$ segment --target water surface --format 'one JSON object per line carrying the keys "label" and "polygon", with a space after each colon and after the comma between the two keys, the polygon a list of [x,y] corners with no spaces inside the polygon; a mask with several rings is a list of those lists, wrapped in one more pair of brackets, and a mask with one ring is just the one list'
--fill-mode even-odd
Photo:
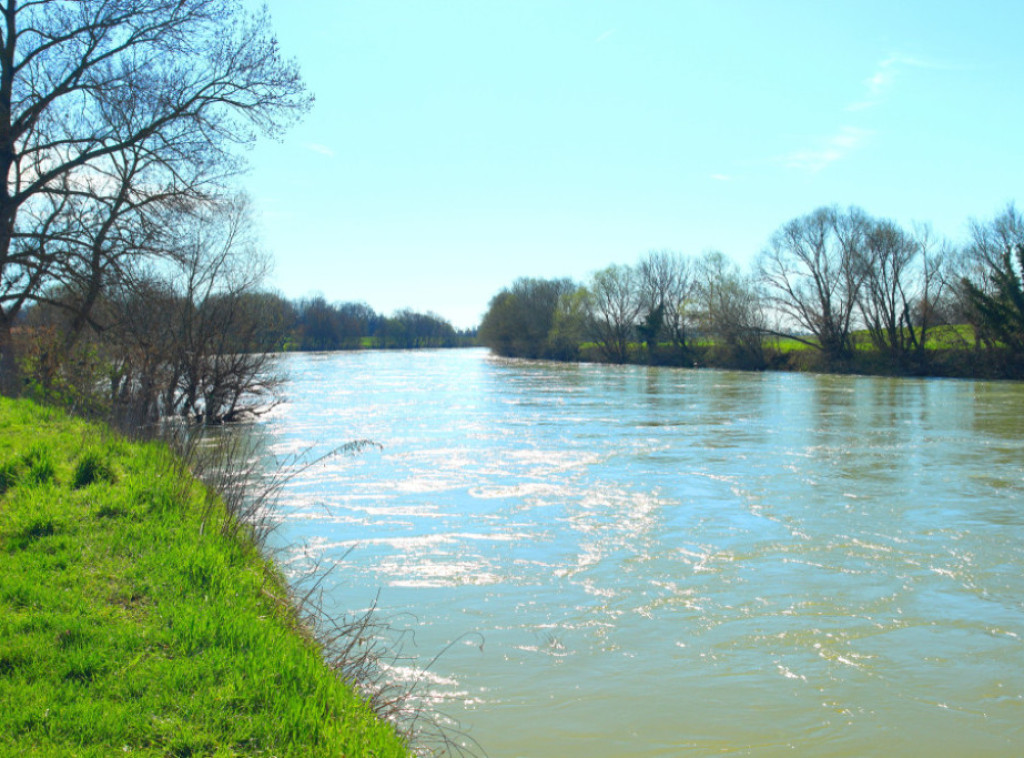
{"label": "water surface", "polygon": [[428,659],[454,641],[423,677],[423,689],[494,757],[715,755],[942,756],[1024,754],[1024,387],[1018,384],[548,364],[498,359],[475,350],[288,355],[288,401],[264,422],[275,452],[324,451],[352,439],[373,439],[384,449],[328,460],[303,473],[285,490],[280,544],[296,545],[283,556],[296,575],[316,561],[343,563],[331,578],[328,599],[340,610],[358,610],[373,601],[401,627],[415,631],[418,651]]}

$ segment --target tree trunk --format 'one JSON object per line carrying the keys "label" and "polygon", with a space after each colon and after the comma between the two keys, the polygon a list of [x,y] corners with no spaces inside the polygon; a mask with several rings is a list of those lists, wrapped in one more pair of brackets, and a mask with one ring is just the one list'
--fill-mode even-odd
{"label": "tree trunk", "polygon": [[13,338],[11,323],[5,314],[0,314],[0,391],[4,396],[13,397],[20,394],[20,379]]}

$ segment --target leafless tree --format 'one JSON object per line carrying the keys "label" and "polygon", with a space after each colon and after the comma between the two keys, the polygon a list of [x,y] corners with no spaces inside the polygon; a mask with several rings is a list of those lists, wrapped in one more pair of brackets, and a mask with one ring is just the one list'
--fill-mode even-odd
{"label": "leafless tree", "polygon": [[[156,191],[147,180],[152,161],[138,150],[126,149],[109,157],[102,171],[95,169],[88,178],[79,174],[74,187],[62,194],[46,193],[25,208],[27,219],[25,238],[32,238],[39,249],[48,249],[52,265],[49,272],[50,285],[35,296],[34,301],[67,310],[70,317],[63,334],[63,352],[69,352],[87,327],[99,327],[101,322],[93,318],[93,310],[107,289],[125,278],[134,261],[166,254],[174,245],[175,231],[166,225],[169,211],[201,197],[195,192]],[[33,212],[39,206],[45,207],[38,223],[34,223]],[[59,298],[48,297],[54,291],[60,294]]]}
{"label": "leafless tree", "polygon": [[745,274],[721,252],[713,251],[707,253],[698,260],[695,267],[694,286],[695,310],[698,324],[703,335],[713,338],[712,350],[716,352],[719,360],[749,368],[760,368],[765,364],[764,339],[768,331],[764,299],[754,278]]}
{"label": "leafless tree", "polygon": [[772,305],[790,325],[788,336],[820,349],[830,361],[849,358],[853,348],[851,335],[857,298],[871,264],[867,257],[865,244],[870,222],[865,213],[856,207],[844,212],[829,206],[789,222],[776,232],[759,258],[759,276],[768,289]]}
{"label": "leafless tree", "polygon": [[241,166],[233,147],[281,130],[310,104],[295,66],[282,58],[265,10],[250,15],[237,0],[0,0],[0,347],[4,381],[9,385],[15,367],[10,338],[11,326],[25,306],[38,301],[57,284],[79,287],[82,322],[96,301],[95,284],[111,274],[119,257],[146,252],[135,237],[146,228],[141,219],[152,204],[209,193]]}
{"label": "leafless tree", "polygon": [[122,299],[114,315],[119,319],[109,331],[107,339],[113,346],[116,368],[112,395],[121,412],[142,423],[170,414],[210,424],[234,420],[272,405],[281,379],[274,370],[274,358],[262,350],[266,300],[259,291],[268,269],[268,261],[258,248],[245,201],[238,197],[206,202],[167,221],[180,235],[174,258],[146,267],[140,274],[122,281]]}
{"label": "leafless tree", "polygon": [[1005,253],[1024,243],[1024,216],[1012,203],[990,220],[971,219],[969,226],[970,238],[963,251],[963,255],[969,266],[968,271],[974,272],[971,277],[979,287],[987,287],[993,292],[994,283],[985,281],[988,275],[1003,268]]}
{"label": "leafless tree", "polygon": [[881,220],[871,224],[865,236],[865,247],[870,264],[867,268],[863,284],[856,296],[864,324],[875,348],[897,360],[904,358],[919,343],[913,317],[918,311],[924,288],[923,270],[919,268],[920,250],[916,240],[893,221]]}
{"label": "leafless tree", "polygon": [[662,332],[670,341],[677,352],[686,351],[689,334],[689,310],[692,305],[694,281],[690,260],[676,253],[668,250],[649,251],[636,265],[641,303],[641,309],[649,343],[656,340]]}
{"label": "leafless tree", "polygon": [[642,305],[635,270],[629,266],[611,265],[593,274],[587,288],[585,303],[587,328],[606,360],[613,363],[625,363],[629,360],[630,342],[635,338],[637,321],[642,309]]}
{"label": "leafless tree", "polygon": [[929,223],[916,223],[913,227],[913,235],[921,257],[921,287],[917,313],[914,320],[919,330],[919,350],[923,351],[929,335],[929,330],[938,325],[957,323],[954,314],[954,282],[951,264],[953,254],[948,241],[936,236]]}

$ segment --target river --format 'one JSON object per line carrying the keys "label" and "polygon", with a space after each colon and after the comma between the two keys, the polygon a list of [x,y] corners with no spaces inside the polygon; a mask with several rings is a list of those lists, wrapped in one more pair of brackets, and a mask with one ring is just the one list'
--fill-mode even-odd
{"label": "river", "polygon": [[413,632],[422,667],[420,692],[494,758],[706,756],[947,756],[1024,754],[1024,387],[1020,384],[538,363],[495,358],[480,350],[286,355],[287,400],[261,423],[275,454],[314,457],[349,440],[371,439],[383,447],[326,459],[298,475],[283,491],[277,543],[285,568],[297,578],[314,563],[341,564],[324,585],[333,611],[357,611],[374,601],[395,627]]}

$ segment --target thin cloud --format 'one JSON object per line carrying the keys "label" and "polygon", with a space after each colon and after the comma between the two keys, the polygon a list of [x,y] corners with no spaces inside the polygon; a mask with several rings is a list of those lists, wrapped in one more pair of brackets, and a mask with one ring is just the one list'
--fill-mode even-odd
{"label": "thin cloud", "polygon": [[335,154],[334,150],[324,145],[317,143],[306,143],[305,147],[309,150],[318,154],[333,158]]}
{"label": "thin cloud", "polygon": [[709,178],[715,181],[724,182],[728,182],[732,180],[732,178],[730,175],[715,173],[716,174],[711,174]]}
{"label": "thin cloud", "polygon": [[593,43],[597,44],[602,43],[614,34],[616,30],[615,29],[611,29],[606,31],[596,38]]}
{"label": "thin cloud", "polygon": [[784,164],[789,167],[813,173],[819,172],[838,162],[857,149],[870,137],[874,134],[872,131],[852,126],[843,126],[838,134],[826,140],[817,148],[792,153],[783,159]]}
{"label": "thin cloud", "polygon": [[[875,132],[868,129],[848,125],[842,127],[837,134],[823,141],[816,147],[795,152],[782,159],[783,165],[812,173],[819,172],[845,158],[852,152],[860,148]],[[941,70],[953,67],[902,54],[892,54],[880,61],[872,74],[863,81],[864,97],[846,106],[844,110],[848,112],[864,111],[875,107],[884,102],[902,74],[909,69],[920,69]]]}
{"label": "thin cloud", "polygon": [[864,110],[880,104],[897,79],[901,70],[909,68],[924,69],[943,69],[948,67],[911,56],[899,55],[891,55],[880,62],[871,76],[864,80],[865,90],[865,97],[847,106],[846,110],[851,112]]}

